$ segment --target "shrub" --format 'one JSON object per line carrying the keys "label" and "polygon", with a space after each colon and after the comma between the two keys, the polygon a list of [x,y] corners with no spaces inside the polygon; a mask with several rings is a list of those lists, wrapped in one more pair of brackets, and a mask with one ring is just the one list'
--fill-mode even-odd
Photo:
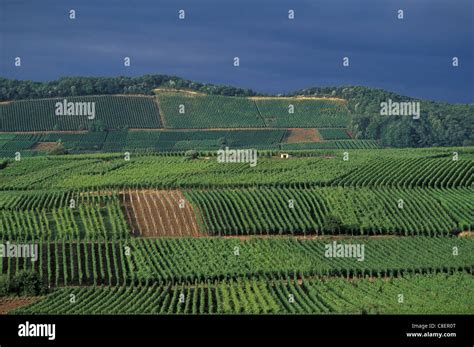
{"label": "shrub", "polygon": [[0,297],[8,295],[9,291],[9,286],[10,280],[9,282],[8,276],[4,275],[0,275]]}
{"label": "shrub", "polygon": [[322,228],[324,231],[333,233],[338,232],[340,232],[343,226],[343,223],[340,217],[333,215],[327,215],[324,219],[323,223]]}
{"label": "shrub", "polygon": [[34,272],[26,271],[19,271],[15,276],[10,279],[8,287],[8,293],[15,293],[19,295],[32,296],[43,294],[46,290],[46,287],[43,281],[40,277],[38,273]]}
{"label": "shrub", "polygon": [[56,146],[47,153],[50,155],[62,155],[67,154],[67,152],[65,148],[63,143],[60,141],[58,141]]}
{"label": "shrub", "polygon": [[185,155],[184,159],[186,160],[190,160],[197,159],[199,154],[198,153],[196,150],[189,150],[185,152]]}

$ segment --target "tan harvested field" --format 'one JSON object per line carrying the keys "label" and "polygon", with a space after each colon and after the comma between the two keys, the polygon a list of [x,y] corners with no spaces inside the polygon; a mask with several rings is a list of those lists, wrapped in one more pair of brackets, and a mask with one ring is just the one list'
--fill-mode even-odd
{"label": "tan harvested field", "polygon": [[32,149],[34,150],[43,151],[48,151],[54,149],[57,145],[57,143],[55,142],[39,142],[35,144]]}
{"label": "tan harvested field", "polygon": [[175,236],[200,236],[195,214],[191,205],[180,191],[176,190],[130,190],[122,193],[122,199],[126,217],[132,230],[133,235],[137,236],[146,237]]}
{"label": "tan harvested field", "polygon": [[294,128],[290,129],[288,129],[287,133],[283,142],[286,143],[291,143],[312,142],[322,142],[322,139],[317,129]]}
{"label": "tan harvested field", "polygon": [[187,94],[190,96],[200,95],[201,96],[206,96],[207,94],[194,91],[190,90],[183,90],[168,88],[157,88],[153,90],[156,93],[176,93]]}
{"label": "tan harvested field", "polygon": [[[297,95],[295,96],[259,96],[247,97],[248,99],[253,100],[330,100],[339,102],[347,105],[347,100],[342,98],[332,97],[319,96]],[[157,88],[153,90],[156,94],[163,93],[179,93],[185,96],[207,96],[208,94],[190,90],[184,90],[169,88]]]}
{"label": "tan harvested field", "polygon": [[330,100],[339,102],[344,104],[348,104],[346,99],[331,97],[326,97],[308,96],[304,96],[284,97],[275,97],[269,96],[271,97],[263,96],[257,96],[253,97],[249,97],[249,99],[254,100],[306,100]]}
{"label": "tan harvested field", "polygon": [[35,297],[6,297],[4,298],[0,298],[0,315],[4,315],[11,311],[20,307],[28,305],[33,303],[39,300],[39,298]]}
{"label": "tan harvested field", "polygon": [[458,234],[460,235],[457,236],[462,237],[467,237],[474,238],[474,232],[472,231],[464,231]]}

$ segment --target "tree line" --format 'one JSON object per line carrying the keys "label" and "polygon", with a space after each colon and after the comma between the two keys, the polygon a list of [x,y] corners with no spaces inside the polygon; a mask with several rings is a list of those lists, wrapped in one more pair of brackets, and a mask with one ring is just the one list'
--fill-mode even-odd
{"label": "tree line", "polygon": [[57,80],[44,82],[38,82],[27,80],[13,80],[4,78],[0,78],[0,101],[42,98],[94,95],[123,94],[133,94],[154,95],[153,89],[163,87],[164,88],[183,89],[195,91],[207,94],[231,96],[253,96],[258,94],[249,89],[236,88],[231,86],[207,84],[187,80],[174,76],[154,74],[137,77],[128,77],[124,76],[114,77],[64,77]]}

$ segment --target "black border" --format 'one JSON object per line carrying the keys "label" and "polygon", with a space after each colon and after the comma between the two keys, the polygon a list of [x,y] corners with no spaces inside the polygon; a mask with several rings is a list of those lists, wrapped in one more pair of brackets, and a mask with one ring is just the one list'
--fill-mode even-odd
{"label": "black border", "polygon": [[[43,315],[24,316],[20,315],[0,316],[0,347],[31,345],[37,346],[44,345],[65,346],[80,345],[85,346],[103,344],[108,347],[113,344],[134,346],[151,345],[155,346],[187,343],[209,345],[251,344],[260,343],[264,346],[275,343],[292,345],[306,344],[327,346],[333,344],[337,346],[344,344],[351,346],[377,345],[414,346],[434,345],[443,346],[474,346],[474,315],[289,315],[193,315],[148,316],[144,315],[106,315],[84,316],[72,315],[63,316]],[[18,325],[26,322],[35,323],[56,323],[56,340],[50,341],[44,337],[18,337]],[[411,338],[406,336],[407,332],[423,332],[412,328],[412,323],[421,324],[456,324],[455,328],[425,329],[434,332],[455,332],[457,337],[435,338]]]}

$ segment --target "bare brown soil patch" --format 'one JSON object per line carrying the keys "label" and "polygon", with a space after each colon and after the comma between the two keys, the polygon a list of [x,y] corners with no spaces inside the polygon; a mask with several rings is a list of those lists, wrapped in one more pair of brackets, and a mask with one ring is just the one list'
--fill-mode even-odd
{"label": "bare brown soil patch", "polygon": [[467,237],[474,238],[474,232],[472,231],[466,231],[459,233],[458,236],[461,237]]}
{"label": "bare brown soil patch", "polygon": [[34,150],[41,151],[49,151],[53,149],[57,146],[57,143],[55,142],[39,142],[35,144],[32,149]]}
{"label": "bare brown soil patch", "polygon": [[285,143],[291,143],[312,142],[322,142],[322,139],[317,129],[294,128],[292,128],[287,130],[287,133],[284,140]]}
{"label": "bare brown soil patch", "polygon": [[176,236],[200,236],[195,214],[191,204],[186,199],[180,190],[130,190],[122,193],[122,199],[126,217],[131,227],[133,235],[147,237]]}
{"label": "bare brown soil patch", "polygon": [[35,297],[15,297],[7,298],[9,297],[5,298],[0,298],[0,315],[4,315],[13,310],[33,303],[39,300],[41,298]]}

